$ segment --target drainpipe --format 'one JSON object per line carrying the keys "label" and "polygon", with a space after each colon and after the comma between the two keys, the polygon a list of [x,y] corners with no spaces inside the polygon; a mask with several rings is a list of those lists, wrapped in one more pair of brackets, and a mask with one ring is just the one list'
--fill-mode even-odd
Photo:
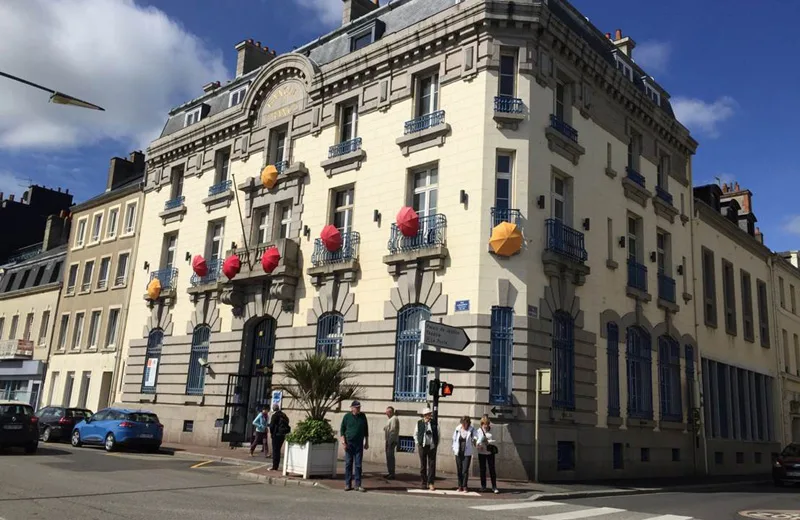
{"label": "drainpipe", "polygon": [[[773,295],[770,299],[772,308],[772,327],[774,341],[770,342],[776,347],[775,357],[776,365],[777,399],[780,404],[778,416],[780,419],[780,441],[782,446],[786,438],[785,425],[783,418],[783,375],[781,359],[781,353],[784,346],[778,342],[783,339],[779,333],[778,318],[780,310],[777,302],[774,296],[774,289],[777,285],[776,277],[775,260],[776,255],[772,252],[768,258],[768,265],[770,280],[770,285],[773,289]],[[772,403],[774,414],[775,408],[775,402]]]}
{"label": "drainpipe", "polygon": [[[702,294],[701,290],[698,294],[695,256],[695,223],[698,217],[694,204],[694,196],[690,197],[690,214],[693,217],[690,219],[691,263],[694,316],[694,336],[697,343],[697,360],[695,364],[697,387],[695,391],[695,397],[699,410],[701,418],[701,438],[703,454],[704,470],[705,475],[709,474],[708,460],[707,427],[705,419],[705,403],[702,389],[704,388],[703,382],[704,374],[702,368],[701,342],[697,340],[699,332],[699,324],[700,314],[698,310],[698,302]],[[696,446],[695,441],[692,446]]]}

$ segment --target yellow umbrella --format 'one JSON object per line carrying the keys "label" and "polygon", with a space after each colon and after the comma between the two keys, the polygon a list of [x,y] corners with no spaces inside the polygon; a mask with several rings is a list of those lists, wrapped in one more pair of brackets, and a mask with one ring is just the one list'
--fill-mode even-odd
{"label": "yellow umbrella", "polygon": [[278,172],[277,168],[273,165],[268,165],[264,167],[261,173],[261,179],[263,186],[269,189],[273,188],[277,182],[278,176]]}
{"label": "yellow umbrella", "polygon": [[159,298],[162,289],[160,281],[158,278],[153,278],[149,283],[147,287],[147,295],[150,300],[155,300]]}
{"label": "yellow umbrella", "polygon": [[523,243],[523,237],[517,225],[509,222],[502,222],[493,228],[489,242],[491,248],[497,255],[504,256],[510,256],[520,251]]}

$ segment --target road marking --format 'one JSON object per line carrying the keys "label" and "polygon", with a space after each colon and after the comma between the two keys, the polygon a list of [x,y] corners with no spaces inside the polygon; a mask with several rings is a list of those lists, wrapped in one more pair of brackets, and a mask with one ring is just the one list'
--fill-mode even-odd
{"label": "road marking", "polygon": [[577,520],[585,518],[589,518],[599,516],[615,513],[625,512],[627,510],[608,507],[600,507],[562,513],[558,513],[538,516],[532,516],[531,519],[540,520]]}
{"label": "road marking", "polygon": [[643,520],[690,520],[694,517],[667,514],[666,515],[662,515],[648,518]]}
{"label": "road marking", "polygon": [[481,495],[476,492],[459,492],[455,490],[438,490],[430,491],[432,490],[412,489],[406,490],[410,493],[426,494],[439,495],[448,495],[469,496],[480,497]]}
{"label": "road marking", "polygon": [[478,506],[473,506],[470,508],[483,511],[501,511],[534,508],[555,506],[564,504],[558,502],[540,501],[533,501],[529,502],[523,502]]}
{"label": "road marking", "polygon": [[199,468],[201,467],[216,461],[212,460],[206,460],[208,461],[201,462],[194,465],[189,468],[191,469]]}

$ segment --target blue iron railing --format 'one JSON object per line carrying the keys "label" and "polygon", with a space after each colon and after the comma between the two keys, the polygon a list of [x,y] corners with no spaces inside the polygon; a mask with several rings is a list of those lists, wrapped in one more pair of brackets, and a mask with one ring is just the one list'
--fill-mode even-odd
{"label": "blue iron railing", "polygon": [[358,137],[329,147],[329,153],[328,155],[329,159],[357,151],[361,149],[362,143],[362,138]]}
{"label": "blue iron railing", "polygon": [[546,250],[556,253],[578,262],[585,262],[588,258],[588,253],[585,248],[585,243],[584,234],[568,226],[558,219],[546,219]]}
{"label": "blue iron railing", "polygon": [[445,119],[445,110],[440,110],[416,118],[405,123],[405,129],[404,133],[407,135],[411,133],[419,132],[423,130],[443,124]]}
{"label": "blue iron railing", "polygon": [[673,195],[663,188],[659,186],[656,186],[656,196],[665,202],[670,205],[673,205]]}
{"label": "blue iron railing", "polygon": [[215,282],[218,280],[221,268],[222,261],[218,259],[213,259],[206,262],[208,270],[207,274],[201,277],[196,274],[192,274],[190,281],[192,286],[196,286],[210,284]]}
{"label": "blue iron railing", "polygon": [[312,264],[316,267],[324,265],[339,263],[353,260],[358,258],[358,249],[360,242],[360,236],[358,232],[352,231],[342,233],[342,247],[336,251],[330,252],[324,245],[321,239],[316,239],[314,243],[314,250],[312,254]]}
{"label": "blue iron railing", "polygon": [[521,212],[517,209],[500,208],[492,207],[491,210],[491,229],[503,222],[508,222],[521,226]]}
{"label": "blue iron railing", "polygon": [[628,286],[647,293],[648,286],[647,279],[647,268],[645,265],[638,263],[634,258],[629,258],[627,262],[628,268]]}
{"label": "blue iron railing", "polygon": [[645,187],[645,177],[637,171],[630,167],[626,167],[626,176],[631,180],[640,186]]}
{"label": "blue iron railing", "polygon": [[523,111],[522,99],[504,96],[496,96],[494,99],[494,108],[495,112],[506,113],[521,114]]}
{"label": "blue iron railing", "polygon": [[221,194],[226,192],[231,189],[232,182],[231,180],[228,180],[215,184],[209,187],[208,196],[212,196]]}
{"label": "blue iron railing", "polygon": [[160,282],[162,290],[174,289],[178,273],[178,268],[166,268],[150,272],[150,281],[157,278]]}
{"label": "blue iron railing", "polygon": [[181,207],[184,203],[185,199],[184,195],[176,198],[166,201],[164,207],[165,211]]}
{"label": "blue iron railing", "polygon": [[575,367],[574,334],[574,321],[571,315],[563,311],[558,311],[553,316],[552,363],[552,408],[567,410],[575,410]]}
{"label": "blue iron railing", "polygon": [[417,363],[419,352],[424,347],[421,343],[420,321],[431,319],[430,309],[424,305],[412,304],[404,307],[398,311],[397,321],[396,351],[393,399],[399,401],[424,402],[427,396],[427,367],[422,366]]}
{"label": "blue iron railing", "polygon": [[626,350],[628,394],[628,417],[649,420],[653,419],[651,343],[649,334],[638,326],[628,328]]}
{"label": "blue iron railing", "polygon": [[278,173],[279,174],[283,174],[288,167],[289,165],[288,161],[279,161],[274,164],[275,167]]}
{"label": "blue iron railing", "polygon": [[406,453],[415,453],[415,441],[413,436],[400,436],[398,444],[398,451]]}
{"label": "blue iron railing", "polygon": [[490,404],[499,405],[509,405],[512,401],[513,345],[513,309],[509,307],[501,307],[497,306],[492,308],[491,321],[490,342]]}
{"label": "blue iron railing", "polygon": [[676,303],[676,284],[675,279],[668,276],[662,273],[658,273],[658,297],[663,300],[673,303]]}
{"label": "blue iron railing", "polygon": [[202,359],[208,360],[209,347],[211,330],[207,325],[200,325],[195,328],[192,341],[186,390],[186,395],[203,395],[206,372],[206,367],[199,362]]}
{"label": "blue iron railing", "polygon": [[409,237],[404,236],[396,224],[392,224],[390,239],[388,243],[389,253],[394,254],[407,251],[413,251],[445,244],[445,239],[447,223],[445,215],[439,214],[434,214],[426,217],[419,217],[419,229],[416,235]]}
{"label": "blue iron railing", "polygon": [[317,326],[316,351],[319,354],[323,354],[329,357],[340,357],[343,340],[344,317],[336,311],[324,314],[318,318]]}
{"label": "blue iron railing", "polygon": [[572,127],[560,118],[554,114],[550,114],[550,126],[557,131],[564,135],[564,136],[577,143],[578,141],[578,134],[577,130]]}

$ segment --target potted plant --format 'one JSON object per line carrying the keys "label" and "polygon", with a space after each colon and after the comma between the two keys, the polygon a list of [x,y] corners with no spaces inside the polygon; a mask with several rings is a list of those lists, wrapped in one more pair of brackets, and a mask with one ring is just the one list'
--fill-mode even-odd
{"label": "potted plant", "polygon": [[285,364],[286,381],[283,390],[293,401],[293,405],[298,407],[306,413],[306,417],[296,425],[286,439],[287,450],[284,459],[283,475],[298,474],[307,479],[312,476],[331,476],[335,478],[337,473],[338,445],[334,431],[325,415],[345,401],[359,398],[361,386],[351,381],[355,376],[348,361],[341,358],[328,357],[324,354],[308,354],[300,359],[293,359]]}

